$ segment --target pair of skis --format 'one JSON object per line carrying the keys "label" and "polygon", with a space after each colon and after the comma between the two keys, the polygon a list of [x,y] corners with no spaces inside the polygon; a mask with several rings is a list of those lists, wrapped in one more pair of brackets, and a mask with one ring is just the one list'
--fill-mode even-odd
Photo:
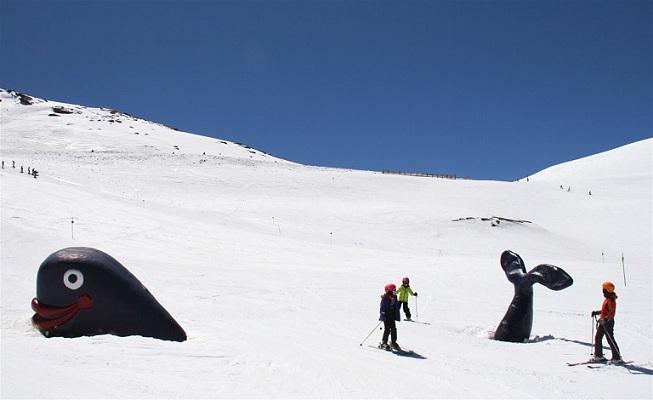
{"label": "pair of skis", "polygon": [[404,319],[403,322],[410,322],[418,324],[428,325],[432,325],[431,324],[430,322],[421,321],[410,319]]}
{"label": "pair of skis", "polygon": [[615,366],[621,366],[631,364],[634,362],[632,361],[624,361],[614,362],[610,361],[586,360],[588,361],[570,363],[569,361],[567,364],[568,366],[573,367],[571,366],[585,365],[589,368],[601,368],[601,367],[614,365]]}
{"label": "pair of skis", "polygon": [[389,346],[387,347],[389,348],[384,348],[380,346],[368,345],[370,348],[374,348],[376,349],[394,353],[400,355],[409,355],[414,354],[414,351],[406,349],[398,348],[393,348]]}

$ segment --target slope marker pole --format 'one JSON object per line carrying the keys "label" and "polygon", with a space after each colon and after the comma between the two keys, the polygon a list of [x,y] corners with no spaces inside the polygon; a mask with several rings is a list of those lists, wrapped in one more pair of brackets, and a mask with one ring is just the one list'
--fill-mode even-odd
{"label": "slope marker pole", "polygon": [[622,267],[624,283],[624,287],[626,287],[626,279],[625,268],[624,255],[622,252],[621,262],[622,260]]}

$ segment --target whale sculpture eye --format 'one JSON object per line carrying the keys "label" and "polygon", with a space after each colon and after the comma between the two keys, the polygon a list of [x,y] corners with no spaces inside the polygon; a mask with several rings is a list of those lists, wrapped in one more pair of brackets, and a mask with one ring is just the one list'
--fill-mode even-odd
{"label": "whale sculpture eye", "polygon": [[82,273],[79,270],[71,269],[66,271],[63,278],[63,282],[66,287],[72,290],[77,290],[82,286],[84,282],[84,278]]}

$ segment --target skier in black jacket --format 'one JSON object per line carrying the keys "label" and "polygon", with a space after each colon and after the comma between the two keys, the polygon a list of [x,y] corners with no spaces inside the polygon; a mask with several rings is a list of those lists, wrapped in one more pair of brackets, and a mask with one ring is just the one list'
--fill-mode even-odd
{"label": "skier in black jacket", "polygon": [[[397,342],[397,334],[396,321],[400,321],[400,312],[399,303],[395,294],[396,288],[395,284],[390,283],[386,285],[384,289],[385,293],[381,296],[380,309],[380,315],[379,320],[384,322],[384,331],[382,341],[379,345],[379,348],[388,350],[390,348],[398,350],[400,348]],[[391,343],[388,347],[388,338],[390,335]]]}

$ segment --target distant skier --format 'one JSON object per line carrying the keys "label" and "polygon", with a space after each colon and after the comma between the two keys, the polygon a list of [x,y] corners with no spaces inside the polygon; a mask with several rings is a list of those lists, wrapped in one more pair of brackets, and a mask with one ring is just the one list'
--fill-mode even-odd
{"label": "distant skier", "polygon": [[593,311],[591,314],[592,317],[599,315],[599,319],[597,323],[597,331],[595,337],[593,361],[606,361],[603,355],[602,340],[605,335],[612,352],[612,362],[618,363],[622,362],[622,360],[619,349],[614,337],[614,319],[616,311],[616,302],[617,296],[615,292],[615,285],[611,282],[604,282],[602,285],[603,294],[605,298],[600,311]]}
{"label": "distant skier", "polygon": [[[395,292],[396,288],[396,284],[390,283],[383,288],[385,293],[381,296],[380,309],[380,315],[379,320],[384,322],[384,330],[382,339],[378,347],[385,350],[394,349],[399,350],[400,348],[397,342],[397,334],[396,321],[400,321],[400,313],[399,304],[397,300]],[[389,336],[391,340],[390,346],[388,346],[388,340]]]}
{"label": "distant skier", "polygon": [[411,312],[408,305],[408,300],[410,295],[417,296],[417,292],[413,292],[409,284],[409,278],[405,276],[402,280],[402,284],[397,291],[397,295],[400,306],[403,306],[403,310],[407,321],[411,321]]}

